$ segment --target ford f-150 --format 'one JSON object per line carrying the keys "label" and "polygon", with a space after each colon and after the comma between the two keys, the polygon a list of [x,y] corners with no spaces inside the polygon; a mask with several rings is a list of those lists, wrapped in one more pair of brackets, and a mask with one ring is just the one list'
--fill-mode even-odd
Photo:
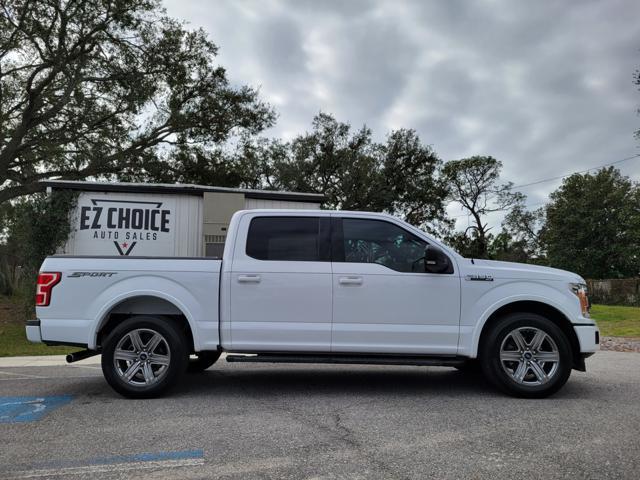
{"label": "ford f-150", "polygon": [[186,370],[201,371],[213,364],[225,351],[227,361],[329,363],[447,366],[469,371],[481,370],[493,384],[508,394],[524,397],[544,397],[557,391],[568,379],[572,369],[585,371],[585,359],[599,348],[599,330],[590,316],[585,282],[578,274],[540,266],[465,258],[413,226],[386,214],[340,211],[250,210],[237,212],[231,220],[222,259],[196,258],[95,257],[51,256],[44,261],[37,282],[36,319],[27,323],[26,330],[29,341],[78,346],[86,350],[68,356],[69,362],[100,352],[104,377],[117,392],[130,397],[155,397],[177,382]]}

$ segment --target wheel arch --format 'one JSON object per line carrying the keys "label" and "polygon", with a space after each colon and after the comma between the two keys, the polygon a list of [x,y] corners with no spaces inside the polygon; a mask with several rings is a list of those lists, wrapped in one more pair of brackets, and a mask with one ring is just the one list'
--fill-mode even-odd
{"label": "wheel arch", "polygon": [[506,315],[512,313],[534,313],[542,316],[552,321],[560,328],[567,338],[571,346],[573,361],[573,367],[582,370],[584,362],[580,354],[580,346],[578,338],[572,324],[567,315],[558,308],[545,302],[537,300],[519,300],[502,305],[489,314],[481,328],[476,346],[476,355],[478,354],[486,335],[497,322]]}
{"label": "wheel arch", "polygon": [[94,343],[88,347],[98,348],[106,335],[125,319],[136,316],[148,316],[162,318],[174,322],[179,325],[184,332],[187,339],[189,348],[193,351],[197,347],[194,343],[195,321],[187,307],[174,297],[162,292],[154,291],[137,291],[116,297],[106,304],[98,315],[98,320],[95,324],[95,328],[90,337]]}

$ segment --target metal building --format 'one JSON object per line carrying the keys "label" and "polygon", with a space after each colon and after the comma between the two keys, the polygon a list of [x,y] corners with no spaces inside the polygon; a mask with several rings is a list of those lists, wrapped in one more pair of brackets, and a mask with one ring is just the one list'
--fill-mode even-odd
{"label": "metal building", "polygon": [[49,190],[78,190],[77,204],[70,214],[71,232],[67,243],[59,249],[59,253],[75,255],[106,255],[212,257],[221,257],[231,216],[238,210],[264,208],[319,209],[324,198],[322,195],[275,191],[254,190],[179,184],[111,183],[54,180],[43,182]]}

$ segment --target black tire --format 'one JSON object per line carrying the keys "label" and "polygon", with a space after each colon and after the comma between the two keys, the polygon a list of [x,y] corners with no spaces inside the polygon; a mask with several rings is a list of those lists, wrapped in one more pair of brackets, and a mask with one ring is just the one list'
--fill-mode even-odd
{"label": "black tire", "polygon": [[[169,320],[152,317],[137,316],[127,319],[120,324],[106,337],[102,347],[102,369],[106,380],[115,391],[128,398],[147,398],[158,397],[176,384],[187,368],[188,356],[187,341],[183,332],[175,323]],[[153,334],[159,334],[161,341],[153,348],[152,340],[159,338]],[[128,382],[123,375],[129,372],[133,372],[133,377]],[[135,347],[132,336],[136,337],[140,348]],[[147,381],[148,368],[151,368],[149,376],[152,380]],[[136,362],[142,365],[135,372]],[[118,345],[118,360],[116,360],[116,349]],[[153,351],[146,352],[152,347]],[[144,352],[147,356],[141,356]],[[123,356],[128,358],[123,360]]]}
{"label": "black tire", "polygon": [[214,364],[221,356],[221,352],[213,351],[202,351],[195,354],[197,358],[190,358],[188,364],[187,371],[190,373],[200,373],[204,371]]}
{"label": "black tire", "polygon": [[[511,313],[500,319],[483,337],[479,356],[482,370],[487,379],[502,391],[513,396],[525,398],[544,398],[557,392],[568,380],[572,369],[572,351],[570,343],[560,328],[552,321],[540,315],[532,313]],[[532,347],[535,343],[533,337],[538,331],[547,334],[538,350]],[[517,331],[525,341],[523,348],[517,348],[515,336]],[[503,347],[503,358],[518,357],[518,359],[501,361],[501,351]],[[535,361],[545,355],[553,360],[547,362],[543,360]],[[518,381],[523,371],[525,377]]]}

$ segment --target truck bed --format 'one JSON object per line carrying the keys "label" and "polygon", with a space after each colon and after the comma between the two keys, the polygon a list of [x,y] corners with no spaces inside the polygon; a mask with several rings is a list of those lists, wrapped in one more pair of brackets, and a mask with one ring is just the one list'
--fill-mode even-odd
{"label": "truck bed", "polygon": [[40,271],[61,273],[61,280],[54,288],[51,304],[47,307],[36,309],[42,341],[52,344],[60,343],[86,346],[91,349],[96,348],[96,333],[107,320],[108,314],[180,315],[185,317],[194,332],[194,348],[198,350],[218,347],[218,295],[222,260],[218,259],[173,257],[91,257],[56,255],[47,258]]}

